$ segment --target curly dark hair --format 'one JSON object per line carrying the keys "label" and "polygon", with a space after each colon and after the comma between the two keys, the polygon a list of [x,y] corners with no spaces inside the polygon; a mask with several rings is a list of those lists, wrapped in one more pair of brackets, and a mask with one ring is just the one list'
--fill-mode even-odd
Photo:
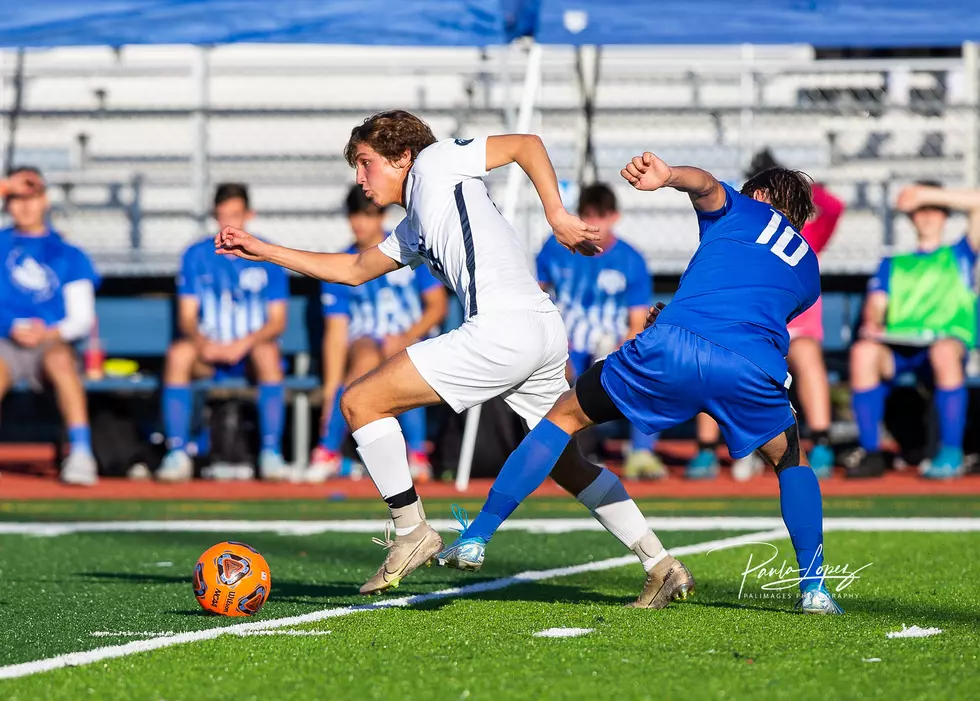
{"label": "curly dark hair", "polygon": [[741,194],[751,196],[759,190],[767,193],[769,202],[772,206],[786,216],[794,228],[800,230],[815,212],[812,196],[812,178],[801,171],[792,170],[777,166],[763,171],[751,177],[741,188]]}
{"label": "curly dark hair", "polygon": [[411,152],[411,160],[414,161],[422,150],[436,141],[430,127],[416,115],[404,110],[391,110],[378,113],[368,118],[361,124],[354,127],[344,151],[345,158],[350,166],[354,167],[358,144],[366,144],[372,148],[380,155],[390,161],[395,161],[407,151]]}

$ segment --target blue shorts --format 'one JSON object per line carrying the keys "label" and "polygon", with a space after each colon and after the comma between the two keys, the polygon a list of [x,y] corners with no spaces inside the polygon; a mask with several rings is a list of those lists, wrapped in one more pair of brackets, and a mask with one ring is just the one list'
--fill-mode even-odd
{"label": "blue shorts", "polygon": [[[893,379],[905,373],[913,373],[919,381],[931,381],[933,371],[929,355],[930,347],[907,346],[887,344],[892,353],[895,369],[895,374]],[[969,357],[969,352],[965,350],[963,357],[963,365],[965,369]]]}
{"label": "blue shorts", "polygon": [[658,432],[689,420],[702,411],[717,420],[733,458],[743,458],[796,423],[786,388],[745,357],[711,342],[683,328],[667,324],[655,324],[606,358],[601,375],[601,384],[612,401],[628,420],[647,433]]}

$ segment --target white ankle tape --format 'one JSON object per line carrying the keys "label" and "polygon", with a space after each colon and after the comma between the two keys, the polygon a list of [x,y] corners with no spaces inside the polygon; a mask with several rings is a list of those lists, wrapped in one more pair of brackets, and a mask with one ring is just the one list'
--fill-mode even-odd
{"label": "white ankle tape", "polygon": [[587,508],[592,511],[601,506],[609,493],[619,484],[621,488],[621,483],[618,477],[608,469],[603,468],[595,480],[577,495],[577,499]]}
{"label": "white ankle tape", "polygon": [[365,446],[389,434],[401,431],[400,426],[396,418],[392,417],[387,417],[371,422],[352,432],[352,436],[358,446]]}
{"label": "white ankle tape", "polygon": [[663,548],[657,555],[642,562],[642,566],[646,572],[650,571],[661,561],[666,558],[669,554],[666,548]]}

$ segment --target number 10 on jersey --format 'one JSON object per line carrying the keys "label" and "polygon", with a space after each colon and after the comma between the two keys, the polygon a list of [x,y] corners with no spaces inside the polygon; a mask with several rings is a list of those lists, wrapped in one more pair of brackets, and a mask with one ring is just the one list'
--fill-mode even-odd
{"label": "number 10 on jersey", "polygon": [[[792,267],[796,266],[809,250],[809,246],[800,234],[794,231],[790,226],[786,226],[775,243],[769,248],[770,252],[774,254]],[[768,245],[778,230],[781,218],[779,214],[774,212],[767,226],[755,241],[759,244]],[[798,245],[791,255],[787,255],[786,250],[793,239],[798,239]]]}

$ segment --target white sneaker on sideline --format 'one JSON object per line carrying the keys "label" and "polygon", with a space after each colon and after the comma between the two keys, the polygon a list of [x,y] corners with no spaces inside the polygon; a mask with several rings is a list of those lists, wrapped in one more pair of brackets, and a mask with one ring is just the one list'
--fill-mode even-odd
{"label": "white sneaker on sideline", "polygon": [[158,481],[170,483],[186,482],[193,478],[193,462],[189,455],[182,449],[176,449],[170,451],[165,455],[161,464],[157,471],[155,476]]}
{"label": "white sneaker on sideline", "polygon": [[86,450],[73,450],[62,463],[60,474],[61,481],[67,484],[82,486],[94,486],[98,481],[97,463],[92,453]]}
{"label": "white sneaker on sideline", "polygon": [[744,482],[756,477],[764,471],[765,465],[764,461],[754,452],[749,455],[734,461],[732,468],[732,476],[735,481]]}

